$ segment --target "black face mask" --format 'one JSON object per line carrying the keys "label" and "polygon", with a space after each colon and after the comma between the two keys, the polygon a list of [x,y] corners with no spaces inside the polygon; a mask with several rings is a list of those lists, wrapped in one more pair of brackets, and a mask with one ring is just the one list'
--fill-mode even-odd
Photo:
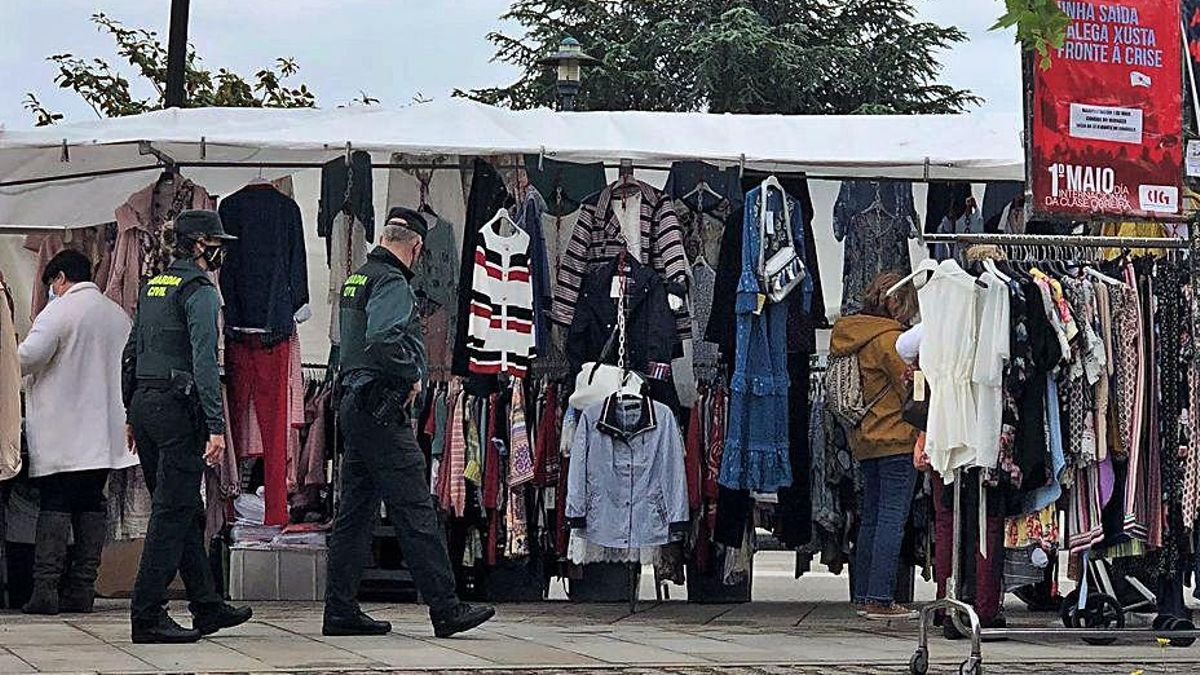
{"label": "black face mask", "polygon": [[206,246],[202,254],[208,266],[209,271],[216,271],[222,267],[225,257],[225,249],[221,246]]}

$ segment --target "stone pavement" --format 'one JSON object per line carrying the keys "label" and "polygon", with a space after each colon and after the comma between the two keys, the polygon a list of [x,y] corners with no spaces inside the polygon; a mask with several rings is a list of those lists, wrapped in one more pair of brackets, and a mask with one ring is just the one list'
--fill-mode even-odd
{"label": "stone pavement", "polygon": [[[875,623],[856,618],[844,603],[759,602],[743,605],[693,605],[682,602],[642,603],[632,616],[627,606],[548,603],[502,606],[499,617],[483,629],[452,640],[435,640],[420,608],[413,605],[370,605],[368,611],[395,624],[394,634],[379,638],[325,638],[320,635],[321,605],[314,603],[255,603],[255,621],[192,646],[132,645],[128,639],[127,602],[104,600],[96,614],[39,618],[0,613],[0,673],[47,672],[393,672],[617,673],[698,675],[802,673],[904,673],[915,646],[915,622]],[[984,644],[985,665],[988,673],[1133,673],[1200,672],[1200,645],[1193,649],[1161,649],[1151,637],[1128,638],[1111,647],[1091,647],[1074,638]],[[932,673],[953,673],[970,648],[966,642],[947,643],[938,635],[931,645]],[[1023,625],[1050,625],[1051,616],[1016,616],[1010,611],[1011,622]]]}

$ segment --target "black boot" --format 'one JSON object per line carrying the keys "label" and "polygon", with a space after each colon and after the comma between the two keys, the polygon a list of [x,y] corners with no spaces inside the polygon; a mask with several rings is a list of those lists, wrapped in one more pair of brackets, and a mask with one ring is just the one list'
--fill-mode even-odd
{"label": "black boot", "polygon": [[478,606],[460,602],[451,612],[445,615],[433,618],[433,624],[436,638],[449,638],[456,634],[474,629],[481,625],[495,616],[495,609],[490,606]]}
{"label": "black boot", "polygon": [[63,572],[71,527],[71,515],[68,513],[43,511],[39,515],[36,528],[35,558],[33,572],[34,582],[31,597],[22,609],[25,614],[55,615],[59,613],[59,582]]}
{"label": "black boot", "polygon": [[213,609],[202,611],[193,618],[193,628],[199,631],[202,636],[210,635],[220,630],[234,627],[249,621],[253,615],[252,609],[248,606],[240,607],[235,607],[225,602]]}
{"label": "black boot", "polygon": [[167,615],[162,613],[157,620],[149,623],[140,623],[135,621],[132,626],[131,639],[134,644],[184,644],[197,642],[201,636],[200,631],[193,629],[185,629]]}
{"label": "black boot", "polygon": [[107,514],[103,512],[86,512],[75,514],[73,519],[75,542],[73,547],[70,569],[66,577],[66,583],[60,594],[60,611],[66,613],[91,613],[94,607],[95,583],[107,534]]}

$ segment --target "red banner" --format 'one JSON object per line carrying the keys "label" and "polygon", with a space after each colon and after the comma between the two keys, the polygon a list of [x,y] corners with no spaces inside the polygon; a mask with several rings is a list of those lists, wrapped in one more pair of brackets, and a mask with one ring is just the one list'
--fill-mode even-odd
{"label": "red banner", "polygon": [[1032,160],[1030,168],[1035,212],[1045,215],[1107,215],[1152,217],[1179,214],[1182,165],[1182,52],[1180,3],[1166,0],[1058,0],[1058,4],[1072,19],[1064,47],[1053,52],[1052,65],[1047,71],[1035,66],[1033,97]]}

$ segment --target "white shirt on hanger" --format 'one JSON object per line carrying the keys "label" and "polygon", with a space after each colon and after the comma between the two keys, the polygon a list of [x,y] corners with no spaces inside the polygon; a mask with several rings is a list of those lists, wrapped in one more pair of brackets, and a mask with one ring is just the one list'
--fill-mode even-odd
{"label": "white shirt on hanger", "polygon": [[975,445],[976,406],[972,383],[976,338],[976,281],[951,258],[938,264],[932,278],[918,291],[924,333],[920,349],[920,362],[930,387],[930,397],[926,437],[926,449],[932,466],[947,483],[954,479],[954,470],[975,462]]}
{"label": "white shirt on hanger", "polygon": [[979,278],[989,287],[976,289],[976,331],[978,336],[972,378],[972,387],[975,398],[977,420],[975,429],[976,466],[991,468],[997,466],[1002,422],[1004,365],[1010,357],[1010,297],[1007,286],[990,272],[984,272]]}

